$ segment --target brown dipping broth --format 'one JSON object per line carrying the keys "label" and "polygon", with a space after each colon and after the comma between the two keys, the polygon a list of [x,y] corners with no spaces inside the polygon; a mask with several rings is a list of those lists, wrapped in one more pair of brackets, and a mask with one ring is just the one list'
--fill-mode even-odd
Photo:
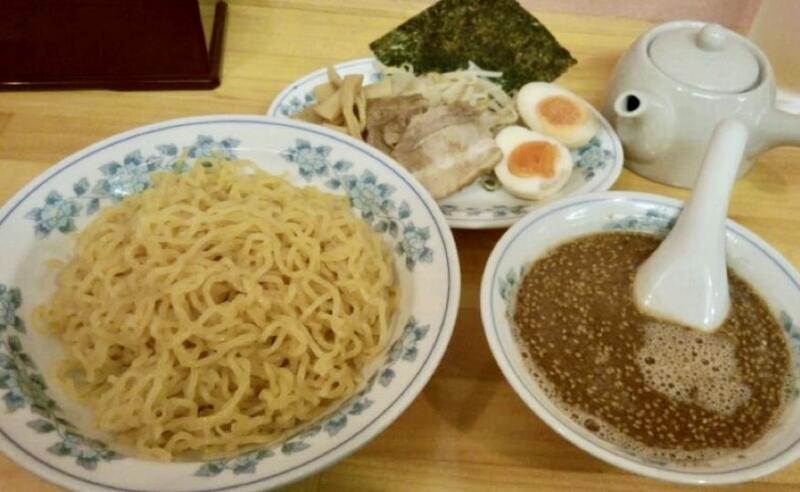
{"label": "brown dipping broth", "polygon": [[790,349],[782,329],[764,302],[747,283],[729,269],[731,310],[723,326],[712,334],[705,334],[641,314],[633,300],[633,281],[637,268],[656,248],[661,240],[646,234],[612,232],[586,236],[561,245],[533,263],[521,281],[513,310],[513,319],[521,345],[533,376],[555,403],[581,425],[605,439],[643,457],[685,463],[698,462],[747,448],[766,432],[782,410],[792,378]]}

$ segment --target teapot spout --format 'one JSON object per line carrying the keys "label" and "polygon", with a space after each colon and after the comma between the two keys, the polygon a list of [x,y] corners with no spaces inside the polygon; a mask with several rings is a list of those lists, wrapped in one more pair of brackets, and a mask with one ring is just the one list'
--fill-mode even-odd
{"label": "teapot spout", "polygon": [[646,95],[638,91],[628,91],[619,95],[614,104],[614,110],[619,118],[637,118],[642,116],[645,110]]}
{"label": "teapot spout", "polygon": [[644,91],[630,90],[620,94],[614,102],[613,107],[616,116],[615,127],[626,152],[626,156],[638,162],[647,162],[653,160],[671,144],[674,131],[674,117],[672,109],[662,99]]}

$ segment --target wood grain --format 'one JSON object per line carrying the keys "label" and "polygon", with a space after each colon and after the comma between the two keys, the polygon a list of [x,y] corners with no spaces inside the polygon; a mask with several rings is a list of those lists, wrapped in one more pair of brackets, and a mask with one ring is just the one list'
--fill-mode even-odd
{"label": "wood grain", "polygon": [[[530,412],[505,381],[491,355],[484,336],[479,313],[479,284],[486,258],[503,231],[455,231],[463,275],[461,306],[453,339],[442,362],[428,386],[407,411],[380,436],[346,460],[289,488],[296,491],[339,490],[563,490],[676,490],[681,488],[632,475],[599,461],[562,439]],[[0,202],[5,202],[27,182],[63,158],[100,139],[134,127],[176,117],[216,113],[263,113],[277,92],[303,74],[327,64],[369,55],[367,44],[430,2],[386,0],[347,2],[343,0],[231,0],[221,88],[211,91],[159,92],[111,92],[105,91],[0,93]],[[800,260],[800,150],[783,148],[766,153],[752,172],[737,184],[731,205],[731,216],[759,234],[798,265]],[[559,81],[599,105],[616,59],[650,24],[637,20],[540,13],[539,17],[580,62]],[[51,491],[60,490],[0,455],[0,490]],[[800,488],[800,463],[754,483],[733,488],[740,490],[790,491]],[[653,183],[625,171],[614,188],[658,193],[683,199],[687,192]],[[203,0],[203,11],[207,17],[214,2]]]}

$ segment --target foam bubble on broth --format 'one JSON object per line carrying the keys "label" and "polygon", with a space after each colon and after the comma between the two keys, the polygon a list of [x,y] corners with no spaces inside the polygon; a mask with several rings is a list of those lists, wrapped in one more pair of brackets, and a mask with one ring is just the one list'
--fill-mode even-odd
{"label": "foam bubble on broth", "polygon": [[[523,362],[539,389],[543,392],[547,399],[553,402],[559,411],[565,413],[567,417],[601,439],[640,460],[659,464],[667,462],[682,466],[694,468],[702,466],[718,465],[722,462],[746,458],[745,454],[741,453],[731,456],[729,450],[714,448],[695,450],[670,449],[648,446],[625,434],[603,420],[573,405],[566,404],[560,397],[558,392],[539,368],[531,359],[530,353],[520,344],[520,352]],[[515,329],[515,336],[519,338],[519,332]]]}
{"label": "foam bubble on broth", "polygon": [[742,404],[750,398],[751,391],[743,382],[738,370],[735,354],[736,348],[732,341],[724,337],[709,337],[666,322],[653,322],[644,324],[645,343],[637,355],[637,361],[647,384],[674,400],[686,403],[694,403],[714,412],[730,415]]}

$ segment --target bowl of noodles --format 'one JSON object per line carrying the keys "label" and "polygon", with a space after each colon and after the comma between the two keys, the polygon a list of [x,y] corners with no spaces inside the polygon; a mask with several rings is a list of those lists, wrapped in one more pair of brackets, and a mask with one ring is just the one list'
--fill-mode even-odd
{"label": "bowl of noodles", "polygon": [[0,369],[0,449],[15,461],[53,482],[77,490],[261,490],[282,485],[318,471],[354,451],[388,426],[420,393],[442,357],[454,325],[460,289],[459,265],[453,238],[435,202],[407,172],[381,153],[338,133],[297,122],[233,115],[180,119],[143,127],[106,139],[61,161],[24,188],[0,210]]}

